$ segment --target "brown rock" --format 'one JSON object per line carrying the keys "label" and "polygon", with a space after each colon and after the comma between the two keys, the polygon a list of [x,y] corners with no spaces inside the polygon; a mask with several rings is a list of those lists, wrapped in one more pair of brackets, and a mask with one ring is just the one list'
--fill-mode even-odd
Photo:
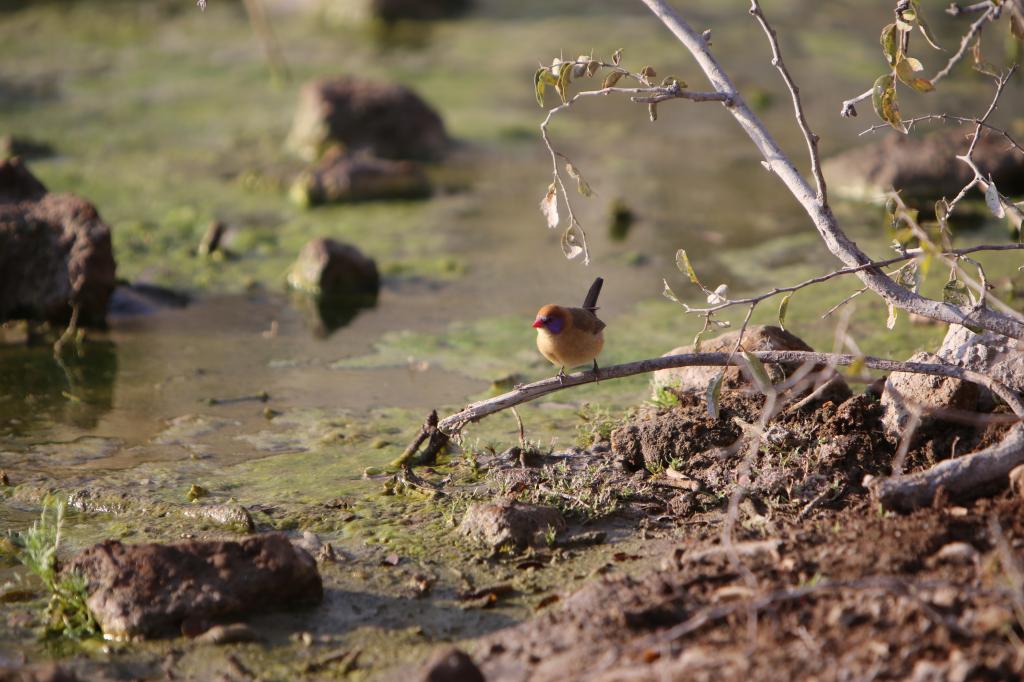
{"label": "brown rock", "polygon": [[518,548],[522,548],[540,541],[551,526],[558,531],[567,526],[561,513],[553,507],[526,504],[503,498],[492,503],[480,503],[472,505],[468,508],[459,527],[459,532],[473,540],[492,548],[510,544]]}
{"label": "brown rock", "polygon": [[[882,421],[886,434],[892,439],[900,438],[910,420],[913,409],[921,409],[925,412],[919,433],[924,434],[932,422],[926,415],[929,408],[947,408],[972,411],[977,405],[978,392],[977,385],[946,377],[900,372],[894,372],[887,378],[881,401],[884,412]],[[943,359],[931,353],[919,352],[909,358],[908,362],[940,363]]]}
{"label": "brown rock", "polygon": [[79,306],[79,325],[100,327],[104,324],[108,300],[114,287],[116,266],[112,253],[110,229],[100,218],[94,206],[83,199],[70,194],[48,194],[44,186],[16,158],[0,162],[0,322],[12,319],[26,319],[65,324],[70,317],[72,303]]}
{"label": "brown rock", "polygon": [[[951,127],[921,136],[893,133],[877,143],[854,149],[824,162],[824,171],[831,185],[844,194],[860,198],[874,199],[895,187],[906,200],[933,201],[943,196],[953,197],[973,178],[973,173],[967,165],[956,160],[957,155],[964,154],[969,144],[967,128]],[[1024,191],[1024,154],[1009,148],[1002,136],[984,131],[972,155],[984,177],[991,175],[1001,191],[1007,195]]]}
{"label": "brown rock", "polygon": [[[977,334],[960,325],[951,325],[937,354],[942,360],[970,370],[984,374],[1004,384],[1009,388],[1018,392],[1024,392],[1024,353],[1018,341],[989,331]],[[990,411],[998,399],[986,388],[978,386],[978,409],[982,411]]]}
{"label": "brown rock", "polygon": [[288,140],[289,147],[308,160],[316,160],[332,146],[340,146],[348,155],[364,149],[377,157],[392,159],[438,159],[446,152],[448,140],[441,118],[416,94],[403,86],[360,80],[349,76],[311,82],[302,89],[299,105]]}
{"label": "brown rock", "polygon": [[321,161],[298,177],[292,187],[291,196],[297,204],[308,206],[330,203],[344,203],[375,200],[414,199],[428,197],[431,191],[430,182],[420,166],[416,162],[380,159],[367,156],[349,157],[336,151],[327,154]]}
{"label": "brown rock", "polygon": [[434,655],[424,667],[419,679],[423,682],[485,682],[485,678],[479,669],[468,655],[457,648],[452,647],[441,651]]}
{"label": "brown rock", "polygon": [[46,187],[34,177],[20,159],[15,157],[0,161],[0,204],[17,203],[24,201],[37,201],[47,193]]}
{"label": "brown rock", "polygon": [[375,262],[353,246],[325,238],[316,238],[307,243],[303,248],[288,274],[288,284],[295,289],[322,296],[376,295],[379,289],[379,275]]}
{"label": "brown rock", "polygon": [[1010,487],[1014,494],[1019,497],[1024,497],[1024,465],[1019,465],[1010,471],[1009,477]]}
{"label": "brown rock", "polygon": [[321,602],[323,595],[322,583],[314,560],[304,551],[293,546],[285,536],[277,534],[255,535],[239,542],[190,542],[170,545],[152,544],[126,545],[110,539],[83,551],[67,567],[82,575],[88,582],[87,603],[106,635],[133,638],[153,637],[178,634],[185,619],[221,619],[253,612],[312,605]]}
{"label": "brown rock", "polygon": [[79,682],[81,678],[77,676],[75,672],[60,664],[49,663],[33,666],[26,666],[16,669],[0,668],[0,682]]}
{"label": "brown rock", "polygon": [[[712,379],[721,371],[721,367],[705,367],[696,366],[658,370],[653,374],[652,384],[655,394],[661,388],[671,388],[685,392],[704,393]],[[778,327],[754,325],[748,328],[744,334],[743,351],[814,351],[802,339]],[[738,332],[732,331],[703,342],[701,346],[701,352],[730,352],[735,348]],[[830,400],[838,404],[850,397],[851,393],[844,380],[836,374],[830,382],[830,386],[821,395],[821,401]],[[726,370],[723,388],[736,388],[747,383],[738,367],[732,367]],[[769,364],[765,366],[774,382],[792,373],[795,369]],[[693,346],[682,346],[669,351],[666,355],[686,354],[694,352]]]}

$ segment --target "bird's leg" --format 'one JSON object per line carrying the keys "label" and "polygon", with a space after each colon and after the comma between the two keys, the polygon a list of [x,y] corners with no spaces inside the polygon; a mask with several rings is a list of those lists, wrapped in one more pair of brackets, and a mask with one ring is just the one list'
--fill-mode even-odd
{"label": "bird's leg", "polygon": [[564,370],[564,366],[560,368],[558,374],[556,375],[558,379],[560,384],[564,384],[564,381],[567,375],[566,374]]}
{"label": "bird's leg", "polygon": [[598,364],[596,358],[595,358],[593,362],[593,372],[595,376],[595,380],[598,381],[600,380],[600,377]]}

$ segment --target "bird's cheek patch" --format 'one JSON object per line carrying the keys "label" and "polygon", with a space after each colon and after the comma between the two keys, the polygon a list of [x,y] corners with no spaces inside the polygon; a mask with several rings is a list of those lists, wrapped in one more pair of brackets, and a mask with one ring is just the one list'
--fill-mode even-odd
{"label": "bird's cheek patch", "polygon": [[547,323],[547,327],[549,331],[553,334],[559,333],[563,330],[564,324],[564,320],[558,317],[554,317]]}

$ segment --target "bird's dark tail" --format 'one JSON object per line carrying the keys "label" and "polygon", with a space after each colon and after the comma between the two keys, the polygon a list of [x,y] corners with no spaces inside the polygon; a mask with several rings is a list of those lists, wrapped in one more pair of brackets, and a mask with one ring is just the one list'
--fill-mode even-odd
{"label": "bird's dark tail", "polygon": [[584,309],[597,310],[597,301],[603,285],[603,278],[597,277],[591,286],[587,294],[582,306]]}

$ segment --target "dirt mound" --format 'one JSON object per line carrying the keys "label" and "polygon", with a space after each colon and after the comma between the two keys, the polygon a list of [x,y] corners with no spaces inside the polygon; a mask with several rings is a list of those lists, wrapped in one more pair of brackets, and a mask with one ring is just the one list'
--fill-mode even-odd
{"label": "dirt mound", "polygon": [[[891,460],[892,447],[881,435],[881,407],[871,398],[862,394],[837,405],[829,401],[817,408],[784,413],[769,425],[752,465],[753,479],[748,487],[751,495],[779,500],[810,501],[831,485],[839,496],[844,490],[857,488],[866,473],[884,473]],[[733,392],[723,395],[718,419],[709,417],[704,398],[681,392],[678,405],[666,410],[648,410],[611,433],[612,451],[626,468],[659,471],[669,468],[696,482],[697,492],[713,499],[728,492],[736,479],[738,468],[745,456],[744,430],[757,421],[764,405],[764,396]]]}
{"label": "dirt mound", "polygon": [[927,510],[908,516],[880,516],[865,505],[832,515],[827,524],[794,524],[784,528],[776,544],[750,540],[752,534],[739,528],[736,549],[742,553],[743,569],[733,564],[722,551],[677,553],[666,559],[664,568],[638,579],[619,574],[603,575],[545,614],[481,640],[475,650],[488,680],[648,680],[673,679],[720,680],[865,679],[1018,679],[1022,668],[1010,639],[997,633],[1017,625],[1009,604],[998,537],[1020,538],[1024,530],[1021,500],[980,501],[974,509]]}

